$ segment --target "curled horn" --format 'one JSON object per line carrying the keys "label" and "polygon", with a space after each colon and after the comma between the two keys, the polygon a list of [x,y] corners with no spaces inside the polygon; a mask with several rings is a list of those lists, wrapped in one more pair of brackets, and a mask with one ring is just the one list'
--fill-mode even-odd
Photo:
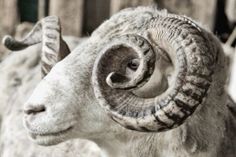
{"label": "curled horn", "polygon": [[[203,101],[212,83],[212,77],[216,63],[216,53],[204,30],[199,27],[189,19],[171,16],[159,17],[151,21],[147,30],[153,34],[152,39],[147,39],[136,34],[131,34],[115,37],[109,43],[98,56],[95,62],[92,79],[95,95],[99,103],[106,111],[114,121],[129,129],[140,131],[144,131],[157,132],[169,130],[182,124],[187,118],[191,116],[196,109]],[[162,94],[149,98],[139,96],[133,91],[143,87],[154,73],[156,61],[155,56],[161,51],[165,51],[171,59],[175,70],[174,80]],[[128,76],[116,69],[122,66],[122,61],[128,58],[137,58],[140,63],[137,69],[132,76]]]}
{"label": "curled horn", "polygon": [[49,16],[36,23],[36,24],[32,30],[28,34],[25,38],[19,41],[8,35],[3,38],[2,43],[9,49],[15,51],[21,50],[26,48],[29,46],[42,42],[42,48],[41,61],[42,65],[41,68],[43,77],[47,74],[56,63],[61,60],[69,54],[70,52],[69,48],[65,41],[62,39],[61,32],[61,28],[59,18],[55,16]]}

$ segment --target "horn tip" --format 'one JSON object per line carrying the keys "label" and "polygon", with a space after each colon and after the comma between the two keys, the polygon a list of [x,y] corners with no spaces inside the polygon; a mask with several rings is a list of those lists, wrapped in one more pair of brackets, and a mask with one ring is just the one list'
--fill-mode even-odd
{"label": "horn tip", "polygon": [[8,47],[8,46],[11,42],[12,41],[12,37],[9,35],[5,35],[2,40],[2,44],[7,47]]}
{"label": "horn tip", "polygon": [[113,82],[112,82],[111,78],[114,74],[114,72],[111,72],[108,76],[107,75],[106,82],[111,88],[113,86]]}
{"label": "horn tip", "polygon": [[125,76],[115,72],[112,72],[107,76],[106,81],[106,82],[110,87],[115,88],[124,88],[125,86],[123,85],[121,85],[129,81],[129,78]]}

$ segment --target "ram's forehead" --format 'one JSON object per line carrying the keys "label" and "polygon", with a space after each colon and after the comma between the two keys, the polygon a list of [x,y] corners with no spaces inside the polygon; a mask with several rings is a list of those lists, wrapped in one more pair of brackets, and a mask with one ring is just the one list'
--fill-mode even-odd
{"label": "ram's forehead", "polygon": [[[144,32],[139,30],[145,30],[145,26],[148,26],[148,24],[153,17],[156,17],[164,13],[163,11],[158,11],[152,7],[140,7],[135,9],[131,8],[125,9],[111,17],[110,19],[106,21],[101,25],[92,33],[91,37],[82,43],[76,48],[71,53],[74,59],[73,58],[74,62],[76,57],[78,59],[82,61],[80,62],[86,61],[86,63],[88,59],[95,59],[98,52],[107,44],[107,40],[106,39],[128,33],[130,34],[135,33],[140,33]],[[86,58],[85,60],[81,58]],[[69,59],[70,57],[71,55],[69,55]]]}
{"label": "ram's forehead", "polygon": [[158,11],[152,7],[141,7],[137,8],[131,8],[125,9],[111,17],[110,19],[106,21],[101,25],[93,32],[92,37],[103,38],[107,36],[112,36],[117,34],[128,33],[135,33],[140,32],[140,29],[145,29],[145,28],[153,17],[156,17],[164,13],[162,12],[164,11]]}
{"label": "ram's forehead", "polygon": [[[158,11],[152,7],[140,7],[135,9],[133,8],[125,9],[111,17],[110,19],[106,21],[94,31],[90,38],[87,39],[76,48],[62,61],[66,68],[69,73],[73,68],[73,73],[77,73],[77,75],[82,75],[91,76],[92,69],[96,58],[99,53],[109,42],[107,39],[124,34],[143,33],[146,27],[149,23],[152,18],[160,16],[167,13],[164,11]],[[79,68],[81,70],[75,70]]]}

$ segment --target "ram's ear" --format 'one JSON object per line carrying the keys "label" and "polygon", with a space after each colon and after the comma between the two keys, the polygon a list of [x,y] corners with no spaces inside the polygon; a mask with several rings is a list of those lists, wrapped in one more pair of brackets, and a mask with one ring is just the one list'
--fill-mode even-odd
{"label": "ram's ear", "polygon": [[36,24],[32,30],[24,39],[20,40],[21,41],[16,40],[10,36],[5,36],[2,41],[3,43],[8,49],[16,51],[21,50],[28,47],[29,46],[42,42],[42,48],[41,61],[42,65],[41,67],[42,73],[42,77],[43,77],[48,74],[53,66],[59,61],[66,57],[70,52],[69,48],[65,41],[62,39],[61,32],[61,28],[59,18],[55,16],[50,16],[43,19]]}

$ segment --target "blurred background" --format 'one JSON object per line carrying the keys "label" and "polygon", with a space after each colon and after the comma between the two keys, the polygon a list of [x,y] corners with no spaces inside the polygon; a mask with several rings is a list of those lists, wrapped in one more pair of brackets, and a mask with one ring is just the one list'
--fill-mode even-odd
{"label": "blurred background", "polygon": [[[0,0],[0,41],[4,35],[9,34],[19,39],[25,36],[32,28],[36,22],[46,16],[55,15],[60,17],[62,26],[62,32],[66,41],[72,50],[81,42],[82,38],[90,35],[101,23],[120,10],[128,7],[145,6],[151,5],[159,9],[167,9],[170,13],[182,14],[188,16],[202,24],[206,28],[217,36],[221,42],[225,53],[227,57],[227,62],[230,70],[228,74],[226,87],[234,100],[236,100],[236,52],[235,48],[236,42],[236,0]],[[71,140],[55,146],[47,147],[42,147],[32,143],[27,137],[27,133],[23,126],[22,121],[23,112],[22,107],[24,103],[28,98],[37,84],[41,80],[40,69],[40,61],[41,45],[36,45],[28,48],[22,51],[15,53],[11,53],[0,43],[0,137],[0,157],[93,157],[104,157],[101,151],[94,143],[78,139]]]}
{"label": "blurred background", "polygon": [[[60,17],[62,23],[63,35],[71,35],[79,37],[83,36],[87,36],[105,20],[118,11],[127,7],[133,7],[143,5],[154,5],[160,9],[166,9],[170,12],[189,16],[201,23],[212,31],[220,38],[222,42],[226,42],[235,27],[236,19],[236,0],[162,0],[68,0],[70,1],[64,0],[0,0],[0,38],[6,34],[10,34],[19,38],[32,27],[35,22],[48,15],[56,15]],[[6,52],[6,51],[1,44],[0,51],[0,56],[3,56]],[[235,40],[230,42],[235,46]]]}

